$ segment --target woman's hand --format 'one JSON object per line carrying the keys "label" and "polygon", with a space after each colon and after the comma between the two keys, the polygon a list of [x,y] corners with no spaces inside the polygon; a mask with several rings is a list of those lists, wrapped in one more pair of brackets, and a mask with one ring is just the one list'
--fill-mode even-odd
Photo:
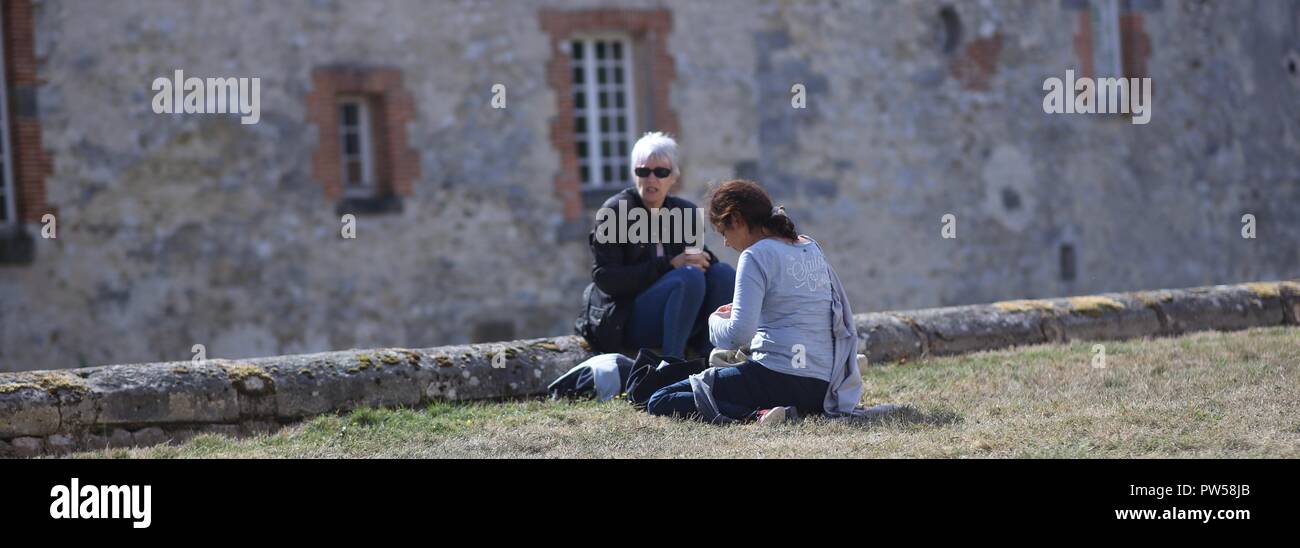
{"label": "woman's hand", "polygon": [[702,253],[694,254],[690,254],[682,253],[671,259],[670,262],[674,268],[680,268],[686,266],[695,266],[703,270],[709,269],[709,261],[708,256]]}
{"label": "woman's hand", "polygon": [[732,306],[730,303],[722,305],[713,313],[725,318],[729,317]]}

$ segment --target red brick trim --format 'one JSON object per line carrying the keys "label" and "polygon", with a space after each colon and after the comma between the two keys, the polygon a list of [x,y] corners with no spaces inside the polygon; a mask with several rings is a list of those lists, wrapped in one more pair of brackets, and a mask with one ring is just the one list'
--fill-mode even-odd
{"label": "red brick trim", "polygon": [[409,147],[406,129],[408,123],[414,121],[416,113],[412,96],[402,88],[402,71],[392,68],[323,67],[312,72],[312,91],[306,95],[307,120],[318,125],[319,143],[312,159],[313,176],[324,188],[327,199],[336,200],[342,195],[341,153],[338,132],[338,100],[341,95],[361,95],[370,102],[376,178],[380,186],[380,192],[403,196],[412,195],[414,181],[420,176],[419,155]]}
{"label": "red brick trim", "polygon": [[42,215],[56,212],[46,201],[46,179],[53,171],[52,157],[43,147],[41,128],[36,107],[36,89],[39,84],[33,34],[34,21],[32,0],[5,0],[1,4],[3,11],[4,58],[5,70],[7,108],[13,158],[13,170],[18,218],[28,222],[39,222]]}
{"label": "red brick trim", "polygon": [[995,34],[989,37],[976,39],[969,42],[964,48],[961,55],[951,60],[949,66],[949,73],[960,82],[964,88],[974,90],[988,90],[992,79],[997,69],[997,63],[1002,47],[1002,38],[1000,34]]}
{"label": "red brick trim", "polygon": [[1095,77],[1095,71],[1090,10],[1084,9],[1079,12],[1079,28],[1074,37],[1074,48],[1080,64],[1079,69],[1079,77]]}
{"label": "red brick trim", "polygon": [[639,131],[664,131],[680,138],[679,116],[669,103],[670,87],[675,78],[675,63],[667,48],[667,38],[672,29],[672,13],[666,9],[596,9],[571,11],[544,9],[540,13],[540,27],[549,35],[551,56],[547,66],[547,80],[557,98],[557,112],[550,125],[551,142],[560,156],[560,169],[555,180],[555,189],[562,202],[564,219],[571,222],[583,216],[579,168],[573,123],[575,118],[571,85],[571,64],[562,44],[577,34],[586,32],[611,31],[626,33],[631,37],[638,64],[634,68],[638,87],[635,91],[638,104],[649,104],[637,110],[649,116],[648,124],[642,116]]}
{"label": "red brick trim", "polygon": [[[1148,76],[1148,61],[1152,51],[1152,43],[1144,28],[1143,14],[1132,11],[1122,11],[1119,15],[1119,26],[1123,76],[1130,78],[1140,78]],[[1080,76],[1095,77],[1095,68],[1090,10],[1080,10],[1079,15],[1079,27],[1074,39],[1075,52],[1080,63]]]}
{"label": "red brick trim", "polygon": [[1144,29],[1143,14],[1136,12],[1125,12],[1120,14],[1119,19],[1122,62],[1125,76],[1140,78],[1148,76],[1147,63],[1152,51],[1151,39]]}

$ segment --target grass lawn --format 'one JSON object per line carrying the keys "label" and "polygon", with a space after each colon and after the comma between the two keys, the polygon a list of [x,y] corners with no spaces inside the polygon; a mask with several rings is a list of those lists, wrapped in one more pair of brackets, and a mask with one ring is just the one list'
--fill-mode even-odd
{"label": "grass lawn", "polygon": [[534,401],[437,404],[424,409],[360,410],[341,415],[318,417],[271,434],[239,439],[204,434],[179,445],[79,453],[78,457],[210,458],[523,457],[968,457],[1300,457],[1300,328],[1277,327],[1230,333],[1205,332],[1177,338],[1105,343],[1106,368],[1093,367],[1093,343],[1038,346],[872,367],[865,373],[865,403],[893,402],[913,405],[915,412],[871,423],[854,424],[817,418],[771,429],[753,424],[725,427],[647,416],[619,400],[607,403]]}

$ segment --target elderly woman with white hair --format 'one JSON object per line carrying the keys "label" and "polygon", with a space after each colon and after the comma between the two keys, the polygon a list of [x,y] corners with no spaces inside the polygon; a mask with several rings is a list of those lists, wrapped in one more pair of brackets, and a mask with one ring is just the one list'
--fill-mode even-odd
{"label": "elderly woman with white hair", "polygon": [[[712,349],[707,332],[709,313],[732,301],[736,272],[691,236],[702,234],[702,225],[695,235],[674,223],[705,225],[694,203],[671,194],[680,177],[676,142],[664,133],[652,132],[638,140],[631,151],[631,167],[635,184],[608,199],[600,209],[604,217],[588,238],[594,256],[593,283],[586,290],[586,307],[574,327],[599,352],[633,352],[641,348],[660,348],[664,357],[684,358],[688,346],[704,356]],[[617,226],[635,223],[634,216],[673,230],[659,231],[657,241],[628,236],[633,231],[618,231],[623,237],[610,242],[609,233],[599,234],[602,224],[612,222]]]}

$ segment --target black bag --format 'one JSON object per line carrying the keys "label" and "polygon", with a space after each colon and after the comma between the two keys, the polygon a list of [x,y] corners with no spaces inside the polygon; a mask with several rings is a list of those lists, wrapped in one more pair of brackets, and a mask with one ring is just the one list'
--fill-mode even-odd
{"label": "black bag", "polygon": [[691,375],[704,371],[708,367],[706,359],[699,358],[688,361],[670,357],[665,359],[650,349],[640,349],[625,386],[629,402],[638,410],[645,410],[650,397],[661,388],[686,379]]}
{"label": "black bag", "polygon": [[619,352],[622,335],[622,325],[625,321],[614,300],[598,288],[594,283],[589,283],[583,294],[583,307],[574,324],[574,329],[577,334],[585,339],[596,353]]}

